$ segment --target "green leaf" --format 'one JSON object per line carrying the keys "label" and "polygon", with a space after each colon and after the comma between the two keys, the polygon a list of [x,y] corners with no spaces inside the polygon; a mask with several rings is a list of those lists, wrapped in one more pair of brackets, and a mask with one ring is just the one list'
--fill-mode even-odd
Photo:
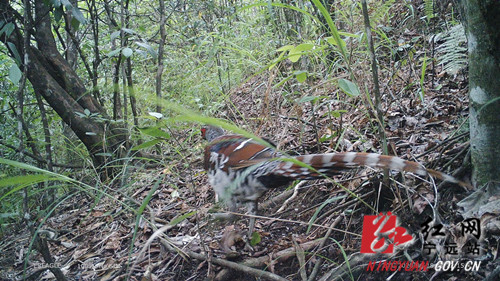
{"label": "green leaf", "polygon": [[338,83],[340,88],[348,95],[351,96],[358,96],[360,95],[360,91],[357,85],[354,83],[348,80],[344,79],[339,79]]}
{"label": "green leaf", "polygon": [[139,131],[144,134],[147,135],[158,138],[163,138],[168,139],[171,137],[168,133],[163,131],[157,127],[148,127],[144,128],[139,128]]}
{"label": "green leaf", "polygon": [[14,55],[16,62],[16,63],[21,64],[22,62],[21,58],[18,51],[17,50],[16,46],[11,42],[7,42],[7,44],[9,48],[12,52]]}
{"label": "green leaf", "polygon": [[87,21],[83,14],[78,7],[72,7],[72,9],[71,9],[73,17],[77,20],[78,20],[78,22],[82,24],[86,24],[87,22]]}
{"label": "green leaf", "polygon": [[420,85],[421,91],[419,92],[421,101],[424,102],[425,90],[425,76],[427,64],[427,58],[428,57],[424,56],[422,64],[421,74],[420,81]]}
{"label": "green leaf", "polygon": [[275,59],[274,59],[272,63],[270,64],[268,69],[270,70],[276,66],[277,64],[278,63],[283,60],[283,59],[285,52],[281,52],[279,56]]}
{"label": "green leaf", "polygon": [[116,49],[112,51],[107,54],[108,57],[112,57],[115,56],[121,52],[121,48],[117,48],[119,49]]}
{"label": "green leaf", "polygon": [[120,35],[120,31],[116,31],[114,32],[110,35],[110,37],[111,41],[119,37]]}
{"label": "green leaf", "polygon": [[361,37],[359,35],[347,32],[344,32],[340,31],[337,33],[341,36],[352,37],[357,38]]}
{"label": "green leaf", "polygon": [[148,148],[155,145],[162,141],[159,139],[153,139],[155,140],[148,141],[136,146],[131,149],[133,151],[135,151],[143,149]]}
{"label": "green leaf", "polygon": [[122,28],[123,31],[127,33],[132,35],[135,34],[135,31],[131,29],[127,28]]}
{"label": "green leaf", "polygon": [[12,82],[14,85],[18,86],[20,80],[22,76],[22,72],[21,71],[16,63],[13,63],[10,68],[9,71],[9,78]]}
{"label": "green leaf", "polygon": [[322,142],[324,142],[330,140],[334,137],[334,134],[330,135],[324,135],[321,137],[320,137],[319,141]]}
{"label": "green leaf", "polygon": [[308,43],[304,43],[297,46],[289,51],[289,57],[290,61],[295,62],[297,62],[300,58],[304,52],[311,50],[314,46],[313,44]]}
{"label": "green leaf", "polygon": [[342,113],[346,113],[348,111],[346,110],[332,110],[334,111],[326,112],[332,115],[333,117],[338,118],[340,117]]}
{"label": "green leaf", "polygon": [[[22,189],[31,185],[50,180],[56,180],[60,179],[56,176],[45,174],[36,174],[34,175],[27,175],[10,177],[6,178],[2,178],[0,181],[0,187],[15,186],[15,187],[9,190],[0,197],[0,201]],[[0,163],[8,164],[15,163],[14,165],[22,168],[28,166],[30,166],[23,163],[17,162],[10,160],[0,158]]]}
{"label": "green leaf", "polygon": [[134,42],[139,46],[145,48],[151,56],[155,59],[156,59],[158,54],[157,53],[151,45],[147,43],[143,42]]}
{"label": "green leaf", "polygon": [[84,109],[84,113],[86,116],[90,116],[91,113],[89,109]]}
{"label": "green leaf", "polygon": [[326,9],[320,0],[310,0],[321,13],[326,21],[330,29],[330,33],[337,43],[336,45],[338,46],[341,54],[344,59],[344,60],[348,61],[346,48],[343,43],[340,42],[344,41],[340,38],[340,35],[332,18],[328,9]]}
{"label": "green leaf", "polygon": [[349,273],[350,280],[356,280],[353,275],[353,271],[351,268],[349,257],[347,255],[344,249],[342,244],[341,244],[336,240],[332,238],[328,238],[333,241],[337,244],[338,249],[340,249],[342,253],[345,263],[347,266],[347,270]]}
{"label": "green leaf", "polygon": [[292,78],[293,78],[293,75],[291,75],[287,77],[275,85],[274,84],[273,88],[277,88],[281,86],[285,83]]}
{"label": "green leaf", "polygon": [[73,6],[69,0],[60,0],[60,3],[64,5],[64,6],[67,10],[71,10],[73,7]]}
{"label": "green leaf", "polygon": [[[61,6],[62,4],[62,0],[50,0],[50,2],[53,6],[57,8]],[[45,4],[47,4],[46,2]]]}
{"label": "green leaf", "polygon": [[151,45],[147,44],[149,43],[141,42],[135,42],[135,44],[137,44],[139,46],[147,49],[151,48]]}
{"label": "green leaf", "polygon": [[128,58],[129,57],[133,54],[133,50],[131,48],[127,47],[123,49],[122,52],[123,55]]}
{"label": "green leaf", "polygon": [[[327,39],[326,37],[327,42],[331,44],[332,45],[336,46],[338,45],[336,40],[334,40],[336,39],[332,37],[328,37]],[[342,47],[345,47],[346,46],[346,42],[342,39],[340,39],[340,43],[342,44]]]}
{"label": "green leaf", "polygon": [[296,73],[296,78],[298,82],[303,83],[307,78],[307,71],[299,71],[297,72]]}
{"label": "green leaf", "polygon": [[250,245],[253,246],[254,246],[261,242],[261,237],[259,233],[257,232],[253,232],[252,235],[250,242]]}
{"label": "green leaf", "polygon": [[62,5],[61,5],[57,7],[55,7],[53,14],[54,14],[54,18],[57,23],[59,23],[61,19],[64,14],[64,13]]}
{"label": "green leaf", "polygon": [[71,20],[71,25],[75,30],[79,30],[78,29],[80,25],[80,21],[78,20],[74,17],[72,17]]}
{"label": "green leaf", "polygon": [[305,97],[301,97],[297,102],[299,104],[308,102],[313,101],[315,101],[319,98],[315,96],[303,96]]}
{"label": "green leaf", "polygon": [[314,45],[310,43],[303,43],[298,45],[289,52],[291,53],[304,52],[313,49]]}
{"label": "green leaf", "polygon": [[17,185],[21,185],[19,184],[26,185],[35,184],[49,180],[53,180],[58,179],[54,177],[46,174],[33,174],[31,175],[26,175],[9,177],[0,179],[0,187],[12,186]]}
{"label": "green leaf", "polygon": [[286,45],[282,47],[277,50],[277,52],[281,52],[290,50],[294,48],[294,45]]}
{"label": "green leaf", "polygon": [[9,37],[14,29],[15,27],[16,26],[12,23],[10,22],[6,24],[5,24],[1,30],[0,29],[0,34],[1,36],[4,32],[7,38],[8,37]]}
{"label": "green leaf", "polygon": [[171,225],[176,225],[181,222],[185,219],[186,219],[196,214],[196,211],[192,211],[192,212],[187,213],[181,216],[175,218],[168,224]]}

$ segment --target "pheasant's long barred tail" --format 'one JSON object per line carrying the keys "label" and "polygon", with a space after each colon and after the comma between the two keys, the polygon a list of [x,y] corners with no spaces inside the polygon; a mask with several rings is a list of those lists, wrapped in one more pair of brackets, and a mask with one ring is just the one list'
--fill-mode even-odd
{"label": "pheasant's long barred tail", "polygon": [[382,155],[374,153],[347,152],[343,153],[314,154],[295,157],[295,159],[304,163],[314,168],[317,172],[311,170],[306,167],[301,166],[292,162],[284,162],[280,163],[274,173],[295,179],[302,179],[306,180],[320,178],[321,174],[330,175],[340,170],[365,166],[382,169],[387,169],[404,172],[409,172],[423,176],[432,176],[444,181],[448,181],[454,183],[470,188],[470,185],[444,173],[431,169],[427,169],[422,165],[416,162],[404,160],[398,157]]}
{"label": "pheasant's long barred tail", "polygon": [[[429,175],[445,181],[456,183],[467,188],[472,189],[470,184],[460,181],[453,177],[438,171],[427,169],[416,162],[404,160],[394,156],[388,156],[372,153],[359,153],[355,152],[320,154],[296,156],[294,159],[302,162],[313,168],[306,167],[288,159],[284,155],[270,147],[261,144],[251,139],[238,135],[225,135],[221,128],[209,126],[202,128],[202,136],[210,142],[205,148],[204,161],[204,166],[207,171],[209,182],[216,192],[219,198],[225,198],[233,209],[238,205],[243,203],[248,206],[250,213],[257,213],[257,200],[269,189],[287,185],[296,179],[311,180],[333,175],[343,170],[363,166],[409,172],[423,176]],[[254,219],[250,219],[249,231],[252,232]]]}

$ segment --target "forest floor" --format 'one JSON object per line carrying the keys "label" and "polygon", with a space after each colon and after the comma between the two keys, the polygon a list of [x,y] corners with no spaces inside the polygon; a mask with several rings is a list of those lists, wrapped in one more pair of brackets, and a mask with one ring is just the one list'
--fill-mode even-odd
{"label": "forest floor", "polygon": [[[206,144],[198,133],[199,125],[186,129],[170,129],[172,140],[159,151],[164,161],[155,168],[144,168],[144,162],[137,161],[124,168],[120,179],[100,187],[106,196],[98,192],[80,192],[61,203],[47,221],[40,221],[39,234],[49,247],[54,266],[60,268],[68,280],[141,280],[432,280],[482,280],[500,267],[498,256],[499,198],[493,189],[471,191],[452,183],[444,183],[410,174],[390,173],[389,186],[384,185],[384,171],[362,168],[345,171],[329,180],[295,182],[291,186],[269,191],[260,200],[254,245],[250,248],[247,235],[248,217],[233,221],[215,220],[214,212],[224,212],[224,207],[217,204],[202,164],[203,149]],[[215,117],[225,119],[255,134],[272,140],[279,149],[292,155],[352,151],[381,153],[381,139],[377,133],[378,124],[365,97],[349,97],[339,89],[337,79],[347,77],[346,73],[329,74],[330,80],[310,76],[306,82],[276,87],[280,79],[302,68],[284,61],[275,68],[250,78],[228,94],[227,102]],[[455,75],[448,75],[438,66],[428,64],[423,85],[415,65],[391,59],[387,61],[379,60],[383,111],[389,154],[417,162],[469,182],[471,173],[468,125],[468,76],[466,68]],[[30,250],[31,236],[27,227],[20,223],[3,232],[0,244],[0,280],[54,280],[53,272],[46,270],[49,266],[38,251]],[[390,212],[398,217],[401,226],[415,236],[413,245],[395,249],[394,254],[361,254],[364,216]],[[427,270],[416,271],[366,270],[373,261],[407,261],[430,262]],[[436,270],[440,260],[463,263],[480,261],[479,270],[469,271],[462,269],[443,271]],[[479,240],[460,234],[464,219],[480,219],[481,236]],[[361,89],[368,88],[373,98],[369,66],[367,62],[356,75]],[[414,30],[402,29],[400,37],[417,45],[413,38],[419,38],[421,47],[430,39]],[[429,218],[436,218],[437,222],[426,240],[424,228]],[[432,254],[426,255],[425,243],[437,244]],[[413,54],[416,61],[427,56],[422,50]],[[81,179],[91,186],[98,185],[84,175]],[[471,245],[479,247],[479,252],[467,253]],[[325,69],[310,73],[326,73]],[[24,262],[29,253],[29,262]]]}
{"label": "forest floor", "polygon": [[[307,274],[311,280],[386,280],[391,275],[393,280],[475,280],[483,278],[500,265],[497,258],[498,242],[497,237],[484,232],[480,243],[481,253],[473,256],[447,254],[444,247],[438,247],[434,256],[423,256],[422,226],[429,217],[439,217],[448,238],[440,244],[455,242],[463,250],[471,239],[452,241],[460,222],[472,216],[458,204],[471,193],[458,185],[436,183],[410,175],[390,174],[393,180],[389,188],[382,188],[383,172],[364,168],[347,171],[333,178],[337,185],[326,179],[295,184],[288,188],[269,191],[260,201],[260,216],[255,227],[260,241],[251,249],[245,244],[248,220],[244,218],[236,221],[217,221],[213,219],[214,195],[202,167],[202,151],[204,144],[200,136],[195,136],[196,146],[184,152],[188,156],[183,159],[170,155],[167,167],[131,173],[129,181],[134,183],[126,190],[120,190],[120,186],[109,186],[113,198],[103,197],[97,200],[82,194],[62,203],[57,212],[43,224],[44,233],[57,233],[56,237],[45,236],[55,263],[70,280],[123,280],[130,274],[132,280],[270,280],[280,276],[288,280],[303,280]],[[250,131],[273,140],[281,150],[297,154],[339,151],[355,151],[380,152],[379,138],[374,132],[377,125],[360,100],[341,102],[336,98],[342,95],[332,83],[320,83],[300,97],[291,97],[272,89],[273,72],[268,72],[250,79],[231,93],[231,102],[216,116],[230,120]],[[424,100],[419,99],[419,89],[416,85],[398,93],[390,91],[383,99],[390,154],[417,161],[430,168],[445,172],[467,181],[470,174],[470,164],[468,136],[468,99],[466,75],[435,75],[433,84],[426,85]],[[400,224],[417,238],[414,244],[391,255],[360,254],[363,216],[376,214],[371,207],[380,212],[391,212],[399,217]],[[367,271],[369,261],[430,261],[430,266],[440,260],[464,261],[475,260],[482,261],[479,271],[438,272],[433,269],[413,272]],[[22,276],[25,255],[30,243],[29,231],[19,228],[3,238],[0,280],[15,280]],[[34,251],[25,270],[27,280],[53,280],[52,272],[45,271],[43,258]],[[329,96],[321,102],[306,102],[290,106],[288,100],[305,96]],[[149,195],[151,199],[140,220],[134,213]],[[176,137],[182,141],[193,136],[194,129],[179,132]],[[332,118],[328,111],[345,110],[340,118]],[[477,211],[472,214],[484,220],[488,213]],[[252,271],[251,266],[273,274]],[[150,239],[159,228],[163,234]],[[125,209],[125,205],[134,206],[135,210]],[[348,195],[347,190],[360,197]]]}

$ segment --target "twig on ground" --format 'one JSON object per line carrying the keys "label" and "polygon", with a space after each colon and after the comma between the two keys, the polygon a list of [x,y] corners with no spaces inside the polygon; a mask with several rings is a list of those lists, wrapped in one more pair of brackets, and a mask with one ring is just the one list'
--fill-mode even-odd
{"label": "twig on ground", "polygon": [[297,197],[300,186],[301,188],[306,182],[307,181],[302,181],[295,185],[293,189],[293,193],[291,197],[288,198],[278,210],[277,213],[281,212],[287,207],[289,202],[293,200],[293,199]]}

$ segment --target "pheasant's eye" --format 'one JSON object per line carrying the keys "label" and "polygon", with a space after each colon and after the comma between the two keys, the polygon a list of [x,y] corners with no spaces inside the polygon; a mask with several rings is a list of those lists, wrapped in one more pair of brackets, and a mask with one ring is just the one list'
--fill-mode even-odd
{"label": "pheasant's eye", "polygon": [[201,128],[201,133],[202,137],[205,137],[206,132],[206,128]]}

